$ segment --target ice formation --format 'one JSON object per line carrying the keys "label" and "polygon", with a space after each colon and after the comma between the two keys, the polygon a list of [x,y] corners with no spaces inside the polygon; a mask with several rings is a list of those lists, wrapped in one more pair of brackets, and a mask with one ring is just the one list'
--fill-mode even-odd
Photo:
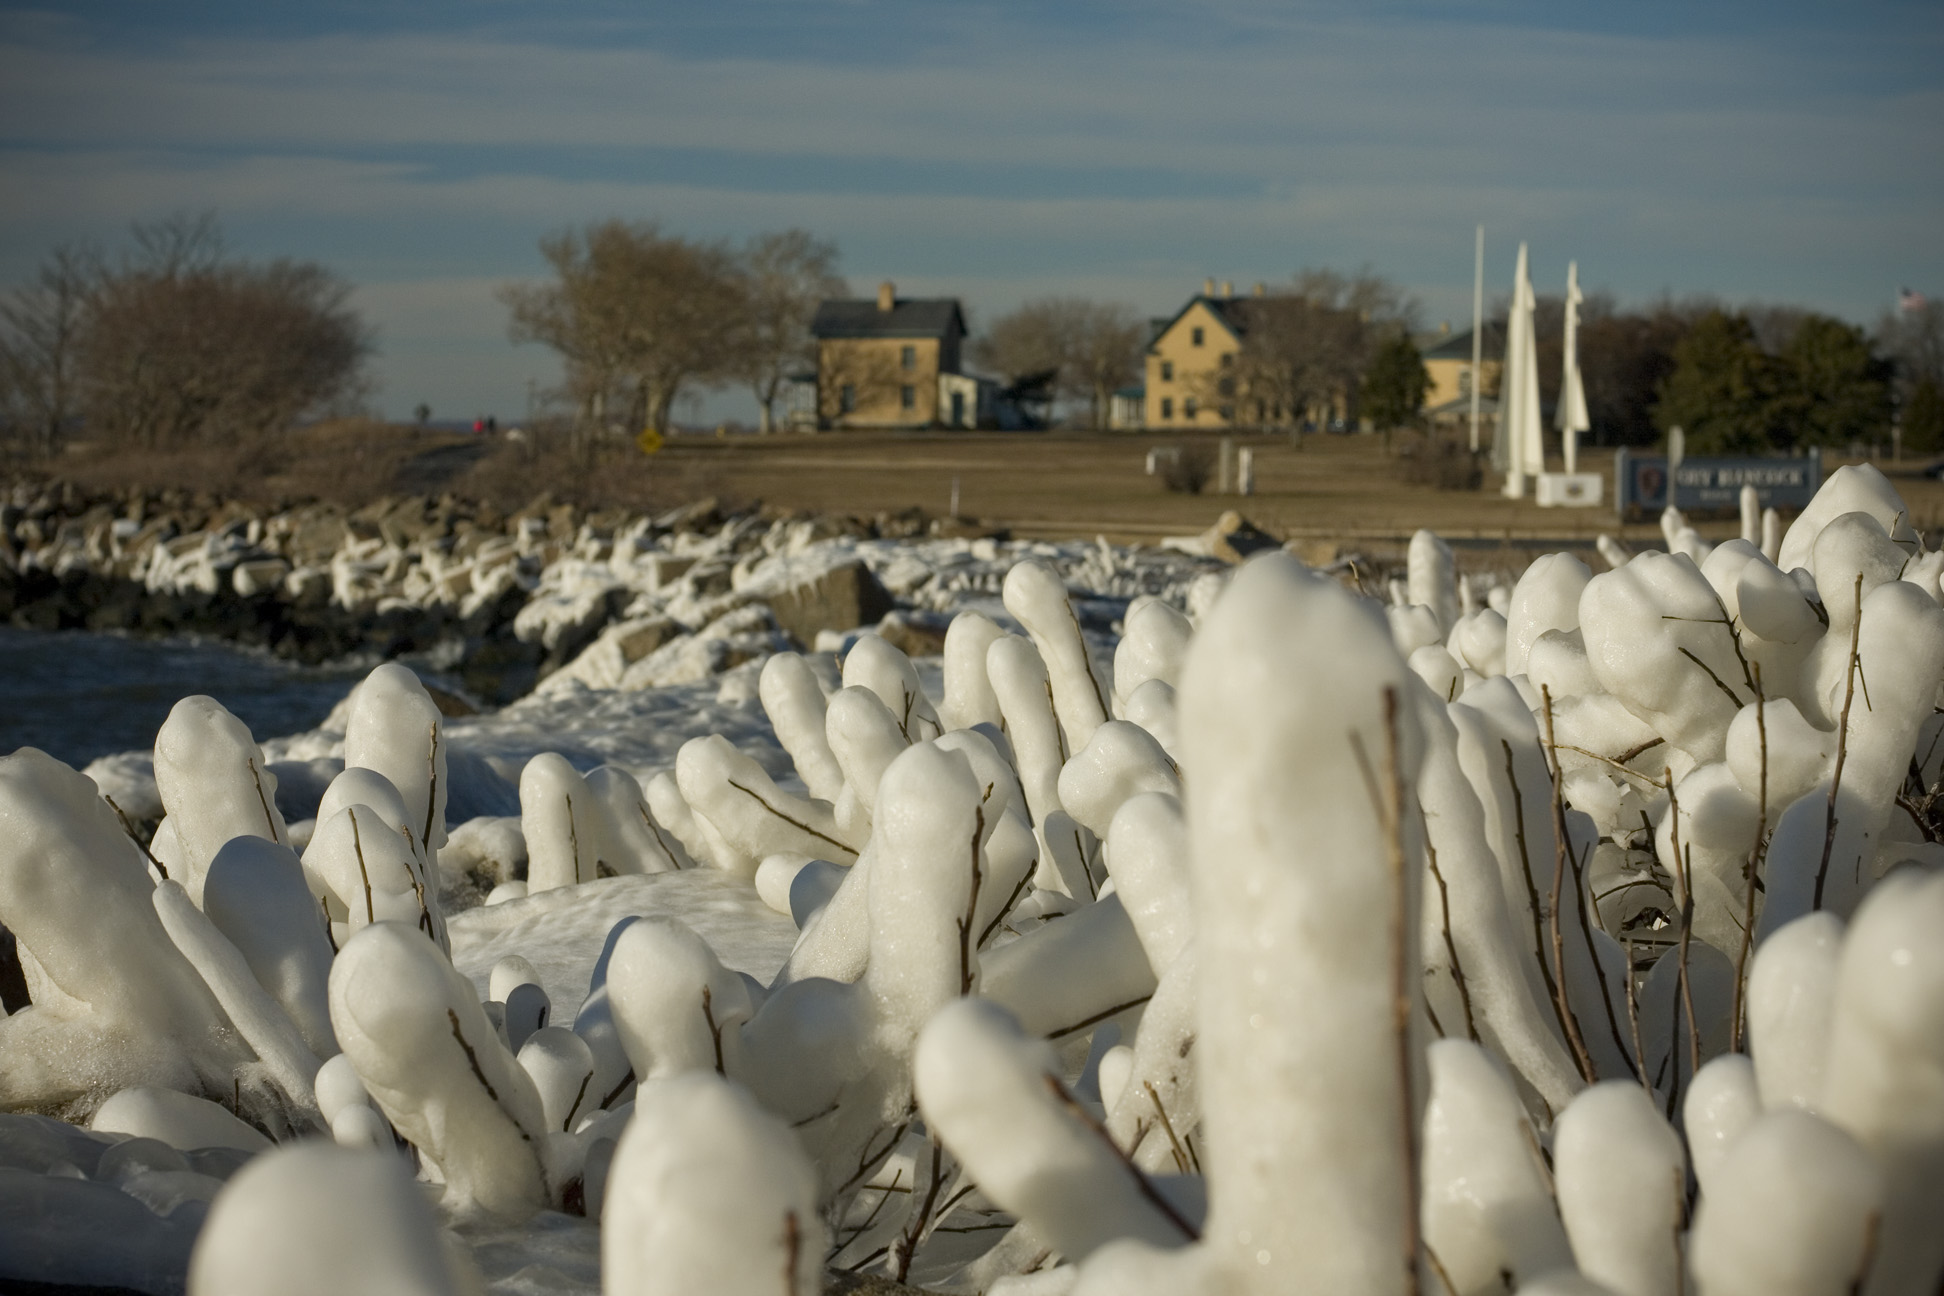
{"label": "ice formation", "polygon": [[[668,693],[697,716],[761,705],[764,731],[669,728],[646,761],[597,742],[490,756],[519,803],[448,827],[469,760],[409,671],[380,667],[346,707],[341,751],[273,745],[278,760],[337,760],[311,823],[285,827],[265,749],[212,699],[186,698],[157,739],[156,782],[167,817],[146,854],[88,780],[32,750],[0,760],[0,921],[16,936],[33,1005],[0,1020],[0,1107],[94,1121],[89,1132],[30,1115],[0,1116],[0,1212],[71,1208],[171,1256],[206,1208],[190,1290],[472,1290],[468,1246],[495,1290],[521,1291],[580,1255],[605,1292],[816,1292],[827,1267],[873,1272],[929,1290],[1004,1294],[1599,1293],[1627,1296],[1932,1292],[1944,1275],[1944,853],[1943,568],[1879,473],[1844,468],[1788,528],[1745,507],[1740,538],[1711,546],[1678,514],[1663,520],[1668,551],[1539,558],[1512,584],[1474,586],[1436,535],[1415,536],[1388,605],[1278,553],[1161,599],[1124,581],[1119,643],[1102,642],[1065,569],[1029,557],[951,622],[938,659],[916,663],[880,634],[844,635],[844,661],[778,652],[713,693]],[[607,714],[608,696],[569,677],[532,714]],[[539,635],[581,613],[566,585],[527,618]],[[453,879],[479,872],[490,906],[459,915]]]}

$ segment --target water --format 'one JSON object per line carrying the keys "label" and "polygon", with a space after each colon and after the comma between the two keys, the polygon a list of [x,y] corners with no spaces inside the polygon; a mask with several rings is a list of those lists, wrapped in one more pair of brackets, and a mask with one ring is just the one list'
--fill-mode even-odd
{"label": "water", "polygon": [[316,727],[370,666],[304,667],[214,641],[187,639],[142,639],[83,632],[40,632],[0,626],[0,755],[22,746],[37,747],[77,768],[102,755],[152,747],[156,733],[179,698],[200,693],[215,697],[262,739]]}

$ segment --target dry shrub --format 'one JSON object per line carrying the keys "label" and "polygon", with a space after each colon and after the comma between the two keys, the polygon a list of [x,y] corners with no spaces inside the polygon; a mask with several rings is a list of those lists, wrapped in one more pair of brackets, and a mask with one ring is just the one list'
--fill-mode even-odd
{"label": "dry shrub", "polygon": [[401,467],[414,458],[461,438],[368,419],[341,419],[285,431],[151,448],[96,441],[71,443],[67,452],[21,466],[21,476],[64,478],[95,489],[181,490],[258,503],[317,498],[355,507],[393,491]]}
{"label": "dry shrub", "polygon": [[1467,441],[1455,433],[1433,431],[1411,434],[1400,442],[1395,470],[1399,479],[1409,484],[1430,486],[1440,490],[1467,491],[1480,489],[1483,481],[1483,469],[1480,460],[1470,452]]}
{"label": "dry shrub", "polygon": [[1159,474],[1166,489],[1171,492],[1199,495],[1207,485],[1214,471],[1217,459],[1216,451],[1207,445],[1189,445],[1175,448],[1173,453],[1162,456],[1158,465]]}
{"label": "dry shrub", "polygon": [[541,494],[588,509],[662,510],[708,495],[721,496],[716,473],[674,449],[649,457],[623,438],[606,439],[577,445],[543,433],[537,440],[501,440],[448,487],[456,494],[507,511],[518,509]]}

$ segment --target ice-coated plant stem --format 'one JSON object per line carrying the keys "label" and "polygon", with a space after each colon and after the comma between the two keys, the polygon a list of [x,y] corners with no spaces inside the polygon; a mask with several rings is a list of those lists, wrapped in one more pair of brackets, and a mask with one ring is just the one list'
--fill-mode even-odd
{"label": "ice-coated plant stem", "polygon": [[[1197,926],[1228,933],[1201,949],[1201,1072],[1212,1208],[1205,1235],[1210,1261],[1240,1293],[1403,1293],[1415,1289],[1417,1259],[1408,1248],[1417,1209],[1408,1154],[1414,1132],[1399,1115],[1410,1110],[1420,1064],[1415,1040],[1403,1075],[1393,1005],[1397,961],[1417,967],[1417,869],[1408,870],[1402,928],[1391,861],[1392,829],[1360,770],[1359,753],[1386,753],[1385,694],[1401,695],[1412,679],[1376,609],[1290,558],[1272,554],[1241,569],[1190,648],[1181,688]],[[1416,783],[1422,748],[1416,717],[1406,708],[1397,715],[1396,772],[1406,787]],[[1395,826],[1409,858],[1421,868],[1419,824],[1413,812]]]}

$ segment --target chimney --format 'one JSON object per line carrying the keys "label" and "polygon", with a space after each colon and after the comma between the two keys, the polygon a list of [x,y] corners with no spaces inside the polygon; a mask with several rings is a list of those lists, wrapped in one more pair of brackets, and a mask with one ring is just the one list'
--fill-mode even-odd
{"label": "chimney", "polygon": [[1257,297],[1262,297],[1266,295],[1266,284],[1259,281],[1253,285],[1253,295]]}
{"label": "chimney", "polygon": [[877,309],[882,312],[888,312],[894,309],[896,300],[894,283],[888,280],[881,283],[878,289],[877,300]]}
{"label": "chimney", "polygon": [[1221,296],[1225,299],[1233,298],[1233,286],[1232,281],[1222,281],[1221,288]]}
{"label": "chimney", "polygon": [[1203,292],[1202,295],[1206,297],[1213,297],[1215,292],[1215,280],[1211,277],[1204,280]]}

